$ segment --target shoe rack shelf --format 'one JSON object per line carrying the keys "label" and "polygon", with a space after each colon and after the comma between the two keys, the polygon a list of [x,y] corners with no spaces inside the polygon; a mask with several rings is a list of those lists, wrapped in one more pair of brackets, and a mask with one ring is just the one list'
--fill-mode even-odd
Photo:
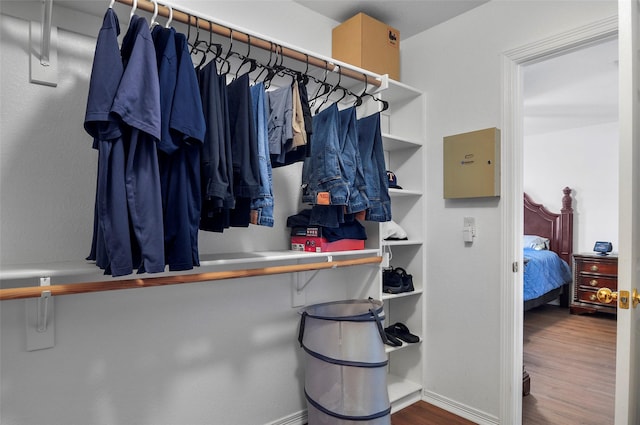
{"label": "shoe rack shelf", "polygon": [[407,292],[396,294],[391,294],[383,293],[380,298],[384,301],[397,299],[407,297],[414,297],[419,296],[423,293],[423,289],[415,289],[415,290],[411,292]]}
{"label": "shoe rack shelf", "polygon": [[383,133],[382,135],[384,146],[385,144],[385,150],[390,151],[401,150],[413,147],[417,148],[421,147],[421,143],[418,143],[413,140],[402,137],[397,136],[387,133]]}
{"label": "shoe rack shelf", "polygon": [[423,345],[428,342],[424,341],[425,317],[424,303],[426,267],[424,242],[426,238],[424,224],[426,220],[425,194],[426,188],[426,176],[425,172],[426,152],[424,145],[426,134],[425,122],[426,110],[426,99],[422,92],[401,83],[389,80],[388,88],[379,92],[380,97],[389,102],[388,116],[382,119],[383,144],[387,169],[394,172],[402,189],[390,189],[393,220],[407,232],[408,240],[379,241],[382,252],[389,255],[389,266],[404,268],[413,278],[415,291],[396,294],[383,294],[381,275],[377,296],[384,302],[385,316],[385,327],[400,321],[413,333],[421,339],[416,343],[404,343],[399,347],[386,346],[389,361],[388,390],[393,412],[421,399],[423,384]]}
{"label": "shoe rack shelf", "polygon": [[423,242],[420,240],[408,239],[406,240],[382,241],[382,245],[384,247],[405,246],[419,245],[422,245]]}
{"label": "shoe rack shelf", "polygon": [[423,343],[421,338],[420,342],[412,344],[405,343],[401,346],[397,347],[387,346],[385,348],[385,352],[388,354],[397,351],[401,350],[408,349],[414,345]]}

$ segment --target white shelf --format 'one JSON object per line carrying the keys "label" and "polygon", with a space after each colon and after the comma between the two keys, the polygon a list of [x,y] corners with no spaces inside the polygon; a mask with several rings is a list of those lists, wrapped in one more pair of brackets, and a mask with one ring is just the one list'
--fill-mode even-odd
{"label": "white shelf", "polygon": [[[388,113],[389,126],[382,135],[386,165],[397,174],[404,189],[389,189],[392,214],[397,222],[403,229],[412,230],[412,238],[407,240],[379,240],[383,252],[391,252],[393,247],[407,247],[395,249],[389,263],[394,266],[403,268],[413,275],[414,281],[420,283],[415,291],[393,294],[387,294],[380,291],[380,296],[389,312],[393,314],[393,320],[412,324],[415,335],[421,335],[424,331],[425,312],[423,295],[426,287],[425,278],[426,274],[425,255],[423,247],[426,236],[423,224],[426,218],[425,194],[427,190],[424,163],[426,154],[425,145],[426,135],[423,127],[426,103],[422,92],[399,82],[390,80],[383,80],[387,89],[379,91],[379,96],[390,103]],[[422,377],[421,338],[419,343],[411,344],[405,343],[400,347],[385,346],[385,350],[389,355],[388,389],[393,412],[401,409],[421,399],[423,375]]]}
{"label": "white shelf", "polygon": [[423,146],[422,142],[407,138],[386,133],[383,133],[382,136],[383,140],[383,144],[384,150],[389,151],[393,151],[407,149],[415,149],[419,148]]}
{"label": "white shelf", "polygon": [[399,189],[389,188],[389,193],[390,197],[394,198],[397,197],[418,197],[423,195],[422,191],[403,189]]}
{"label": "white shelf", "polygon": [[414,348],[418,346],[423,342],[422,338],[419,339],[421,340],[417,343],[409,343],[403,342],[403,345],[398,347],[391,346],[387,345],[385,345],[385,352],[388,354],[396,351]]}
{"label": "white shelf", "polygon": [[404,379],[395,375],[389,374],[387,377],[388,392],[390,401],[392,404],[400,401],[415,394],[419,396],[422,390],[422,385],[418,383]]}
{"label": "white shelf", "polygon": [[384,240],[381,242],[382,246],[418,246],[423,244],[423,242],[419,240],[415,240],[409,239],[407,240]]}
{"label": "white shelf", "polygon": [[409,297],[422,295],[423,291],[422,289],[416,289],[416,290],[408,292],[403,292],[398,294],[394,294],[382,293],[381,299],[384,300],[391,300],[395,299]]}
{"label": "white shelf", "polygon": [[419,90],[398,81],[389,79],[383,79],[383,85],[378,90],[383,99],[391,103],[397,102],[418,97],[423,94]]}
{"label": "white shelf", "polygon": [[[7,266],[0,271],[0,287],[19,287],[22,282],[26,285],[30,286],[37,283],[40,277],[51,277],[56,280],[67,279],[78,281],[82,279],[91,281],[120,280],[137,278],[171,276],[203,273],[219,269],[230,270],[242,268],[255,268],[258,263],[261,267],[269,263],[288,264],[298,264],[306,260],[319,261],[340,258],[354,258],[380,255],[380,251],[376,249],[367,249],[363,250],[328,252],[319,253],[293,251],[289,250],[279,251],[267,251],[236,253],[208,254],[200,254],[200,267],[194,267],[192,270],[149,274],[131,274],[114,278],[105,274],[93,262],[83,261]],[[61,282],[51,282],[56,284]]]}

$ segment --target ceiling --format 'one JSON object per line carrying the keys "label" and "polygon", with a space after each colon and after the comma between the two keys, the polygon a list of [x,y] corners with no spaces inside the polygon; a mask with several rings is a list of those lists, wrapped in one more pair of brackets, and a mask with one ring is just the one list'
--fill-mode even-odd
{"label": "ceiling", "polygon": [[574,128],[617,122],[618,118],[618,47],[617,38],[592,45],[537,63],[524,66],[523,106],[525,135],[534,135]]}
{"label": "ceiling", "polygon": [[293,1],[337,22],[342,22],[362,11],[366,14],[398,30],[403,40],[412,36],[470,10],[487,2],[488,0],[383,0],[359,0],[355,1],[335,0],[295,0]]}
{"label": "ceiling", "polygon": [[[524,67],[524,129],[527,136],[617,121],[618,88],[617,39],[589,46]],[[486,3],[486,0],[383,0],[292,0],[297,3],[338,22],[342,22],[361,11],[399,30],[401,41]]]}

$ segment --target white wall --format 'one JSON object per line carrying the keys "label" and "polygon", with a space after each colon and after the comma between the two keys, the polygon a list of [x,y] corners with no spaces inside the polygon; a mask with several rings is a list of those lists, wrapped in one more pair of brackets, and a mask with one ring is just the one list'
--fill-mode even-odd
{"label": "white wall", "polygon": [[[618,157],[619,131],[617,123],[609,123],[538,135],[524,137],[524,167],[523,172],[524,190],[537,202],[542,203],[553,212],[559,212],[561,207],[562,188],[568,185],[572,190],[574,217],[574,252],[592,252],[596,240],[611,241],[614,247],[614,251],[618,251]],[[553,151],[553,159],[548,153]]]}
{"label": "white wall", "polygon": [[[427,321],[425,340],[425,395],[429,399],[455,409],[461,414],[489,423],[499,422],[500,390],[500,269],[501,241],[500,199],[446,200],[442,199],[442,138],[448,135],[501,125],[501,54],[506,51],[591,22],[616,14],[616,1],[492,1],[469,12],[402,42],[402,81],[427,91],[427,178],[429,188],[427,196],[428,229],[427,256]],[[475,217],[479,235],[471,247],[465,247],[460,233],[465,215]]]}
{"label": "white wall", "polygon": [[[264,424],[302,411],[300,353],[295,340],[298,310],[290,308],[289,277],[236,280],[219,283],[62,297],[56,300],[56,347],[38,352],[25,352],[24,301],[2,301],[0,367],[2,371],[0,421],[4,424],[133,423],[142,424],[185,423]],[[615,2],[527,1],[493,1],[464,15],[402,42],[403,81],[428,92],[428,222],[427,324],[425,349],[425,395],[489,420],[496,419],[499,403],[499,251],[500,231],[499,200],[443,201],[442,196],[442,136],[500,125],[500,52],[616,13]],[[72,27],[61,31],[60,50],[61,82],[57,89],[28,84],[28,29],[27,22],[1,15],[0,98],[0,265],[84,258],[89,244],[95,176],[95,155],[82,126],[94,39],[76,34]],[[329,56],[330,29],[335,23],[286,1],[275,8],[267,2],[183,2],[190,8]],[[358,288],[347,288],[340,282],[360,280],[361,267],[314,279],[307,294],[307,303],[358,294]],[[462,217],[476,216],[479,237],[471,248],[465,248],[461,237]],[[84,17],[76,23],[85,26],[87,18],[99,25],[100,17]]]}
{"label": "white wall", "polygon": [[[8,425],[125,424],[215,424],[244,425],[269,423],[301,415],[306,406],[302,390],[304,364],[297,341],[298,308],[291,308],[292,275],[232,280],[211,283],[55,297],[55,348],[26,352],[24,300],[1,301],[0,388],[0,423]],[[64,261],[82,261],[90,248],[97,156],[82,125],[96,38],[80,34],[98,30],[102,16],[89,16],[54,5],[55,20],[59,25],[59,84],[56,88],[29,84],[29,29],[27,20],[14,17],[16,11],[30,17],[29,5],[39,12],[39,2],[3,3],[0,18],[0,237],[0,267]],[[262,2],[198,2],[187,6],[212,16],[328,55],[332,22],[290,2],[279,2],[279,9]],[[240,246],[250,251],[266,245],[285,250],[287,229],[281,218],[296,211],[296,191],[279,193],[279,221],[272,231],[235,229],[226,235],[212,234],[201,235],[201,247],[222,251]],[[367,296],[352,284],[372,275],[370,266],[320,272],[306,289],[307,303]],[[128,8],[115,5],[122,22],[127,22]],[[298,25],[290,22],[288,12],[299,18]],[[98,8],[103,13],[108,3],[101,1]]]}

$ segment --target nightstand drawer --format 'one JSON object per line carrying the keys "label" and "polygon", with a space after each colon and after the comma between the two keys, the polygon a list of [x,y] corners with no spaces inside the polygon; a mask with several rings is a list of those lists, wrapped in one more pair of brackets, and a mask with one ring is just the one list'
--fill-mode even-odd
{"label": "nightstand drawer", "polygon": [[596,291],[601,288],[608,288],[613,291],[617,291],[617,279],[612,277],[597,276],[579,275],[576,283],[580,288],[585,289],[590,289]]}
{"label": "nightstand drawer", "polygon": [[617,263],[608,262],[588,261],[579,261],[576,265],[578,273],[590,273],[607,274],[617,276],[617,269],[618,271]]}

